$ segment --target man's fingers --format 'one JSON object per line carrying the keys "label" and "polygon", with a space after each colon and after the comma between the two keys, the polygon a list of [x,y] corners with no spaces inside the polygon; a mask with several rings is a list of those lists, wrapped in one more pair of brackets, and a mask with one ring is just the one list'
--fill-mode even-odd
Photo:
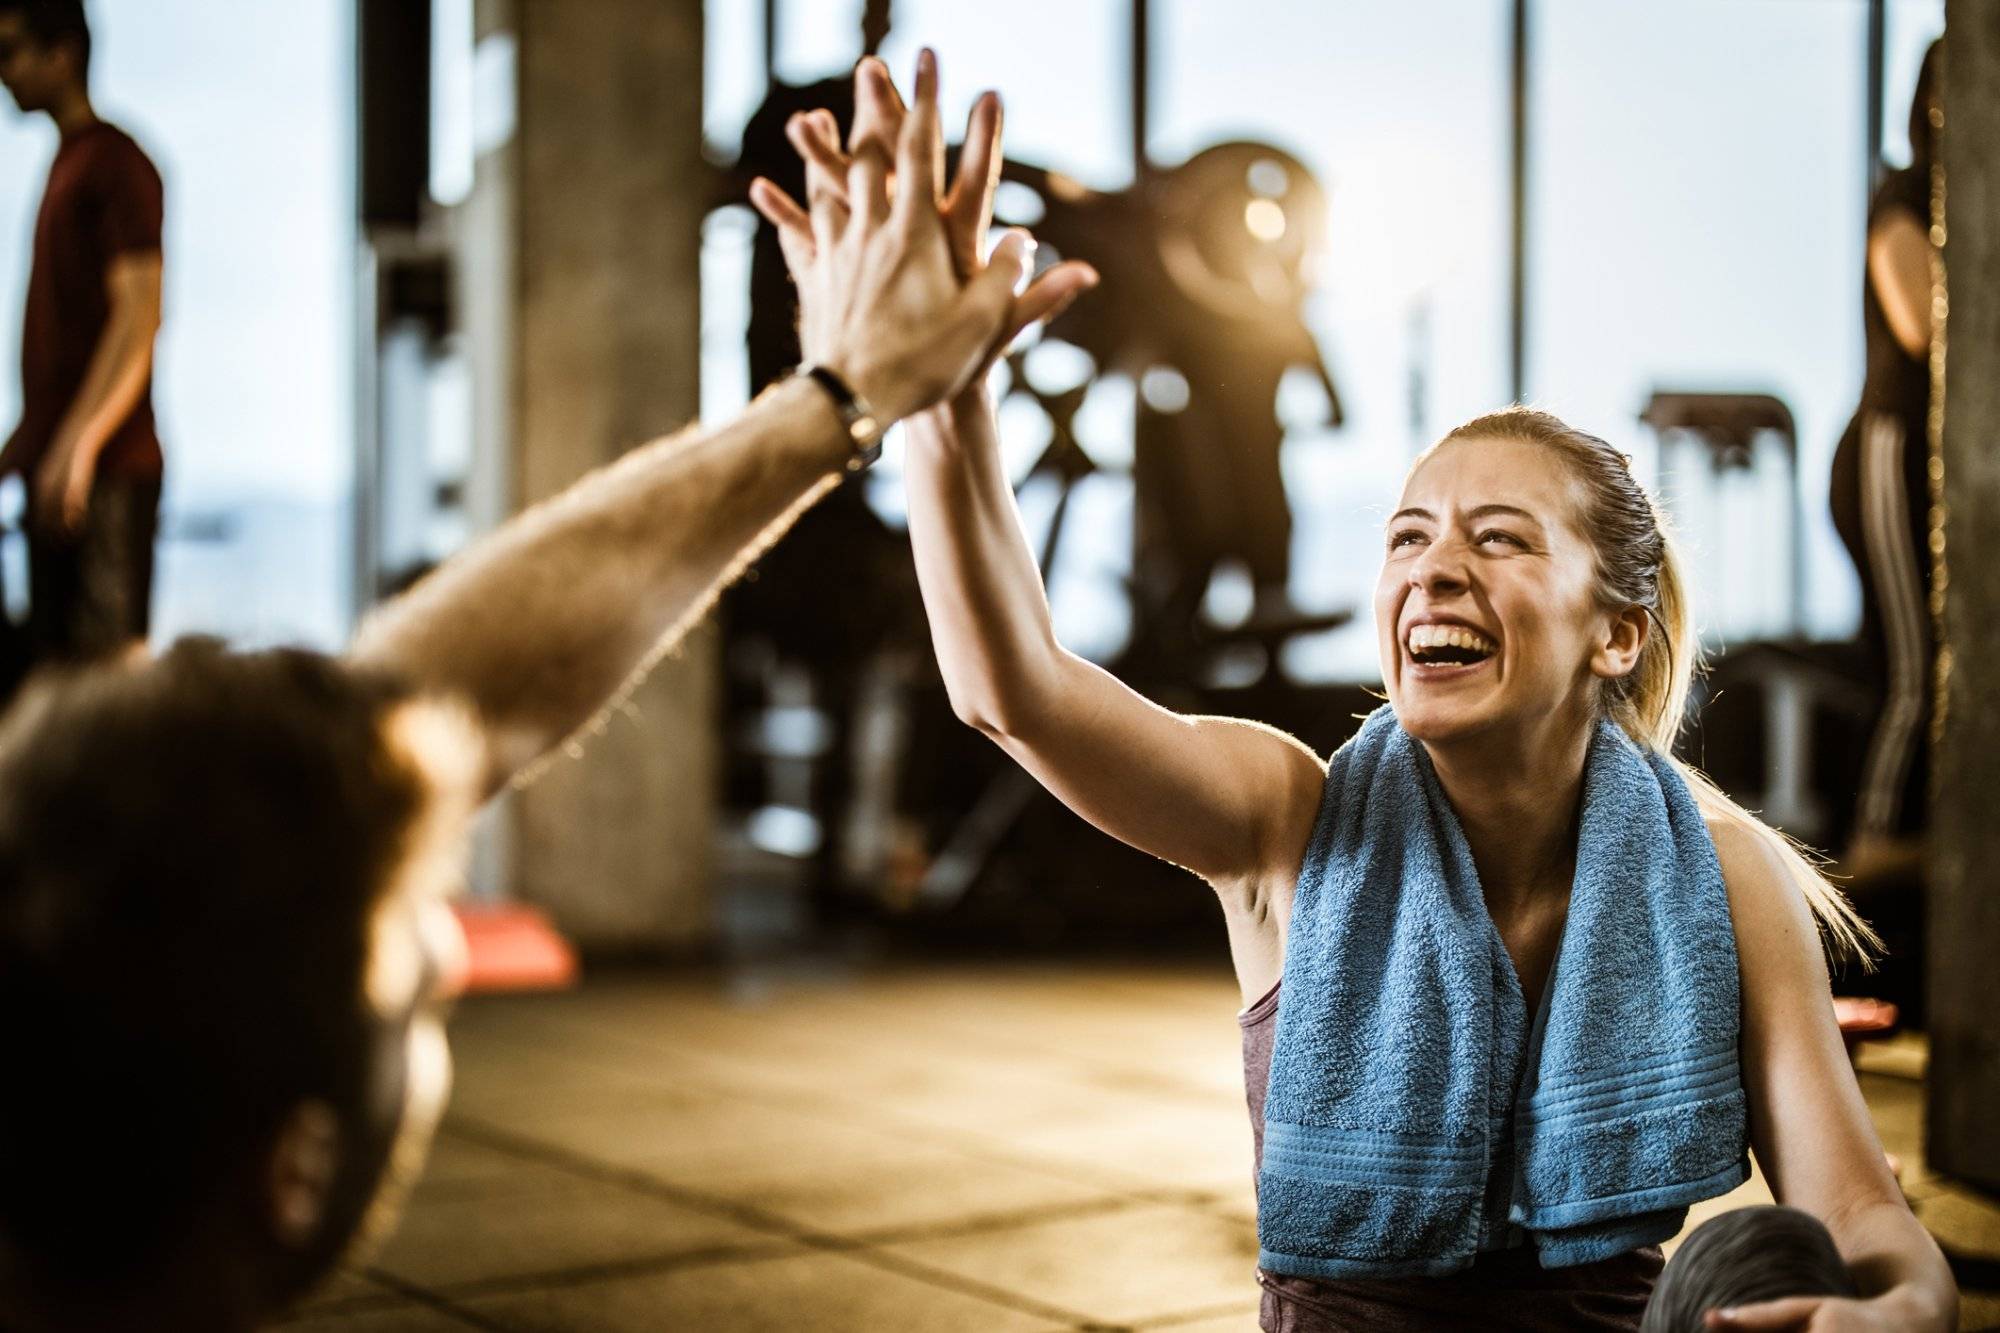
{"label": "man's fingers", "polygon": [[879,58],[867,57],[862,60],[856,70],[856,113],[847,151],[857,156],[867,145],[874,144],[888,161],[893,158],[907,111],[886,66]]}
{"label": "man's fingers", "polygon": [[879,224],[889,213],[888,188],[887,184],[889,160],[875,143],[867,142],[857,147],[847,174],[847,205],[855,214],[866,218],[871,225]]}
{"label": "man's fingers", "polygon": [[818,250],[810,232],[802,233],[780,226],[776,232],[787,271],[795,285],[803,287],[817,262]]}
{"label": "man's fingers", "polygon": [[1819,1297],[1796,1297],[1708,1311],[1706,1317],[1706,1327],[1717,1330],[1757,1330],[1761,1333],[1778,1333],[1805,1328],[1824,1301]]}
{"label": "man's fingers", "polygon": [[935,215],[943,146],[937,107],[938,78],[935,54],[927,48],[919,54],[914,99],[903,124],[896,155],[896,170],[899,181],[896,209],[905,222],[917,222],[926,212]]}
{"label": "man's fingers", "polygon": [[964,201],[976,201],[982,193],[990,195],[999,167],[999,142],[1003,123],[1002,104],[997,93],[989,91],[977,97],[969,114],[959,163],[947,199],[952,205]]}
{"label": "man's fingers", "polygon": [[886,64],[878,58],[870,57],[876,82],[877,90],[885,100],[887,109],[893,113],[899,129],[901,120],[907,111],[907,107],[899,91],[894,84],[893,77]]}
{"label": "man's fingers", "polygon": [[978,97],[970,114],[956,175],[944,206],[948,237],[954,261],[961,276],[968,274],[977,266],[979,245],[991,223],[992,203],[1002,161],[1000,149],[1004,113],[998,95],[989,91]]}
{"label": "man's fingers", "polygon": [[855,74],[856,112],[847,147],[858,169],[866,162],[866,171],[849,170],[850,202],[868,200],[868,214],[874,222],[886,216],[889,192],[894,186],[892,169],[906,111],[883,62],[870,56],[861,62]]}
{"label": "man's fingers", "polygon": [[[934,207],[941,198],[946,185],[945,172],[945,145],[939,108],[940,102],[940,77],[935,50],[929,52],[928,68],[929,104],[927,140],[929,147],[929,158],[931,186],[931,200]],[[920,73],[925,65],[920,60]]]}
{"label": "man's fingers", "polygon": [[858,155],[864,146],[880,134],[877,106],[878,91],[875,67],[879,62],[875,57],[864,57],[855,67],[853,83],[854,112],[848,134],[846,149],[850,156]]}

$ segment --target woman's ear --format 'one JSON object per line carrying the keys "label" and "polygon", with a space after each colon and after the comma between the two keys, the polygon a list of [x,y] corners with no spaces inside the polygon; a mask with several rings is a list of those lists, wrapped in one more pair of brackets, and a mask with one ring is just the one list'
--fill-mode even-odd
{"label": "woman's ear", "polygon": [[1615,679],[1627,676],[1635,669],[1652,630],[1651,618],[1644,607],[1632,606],[1623,609],[1609,620],[1606,634],[1591,658],[1590,665],[1593,674],[1603,679]]}
{"label": "woman's ear", "polygon": [[266,1209],[272,1233],[282,1246],[302,1250],[318,1237],[339,1167],[339,1123],[337,1113],[324,1101],[312,1100],[295,1105],[286,1117],[274,1141],[266,1172]]}

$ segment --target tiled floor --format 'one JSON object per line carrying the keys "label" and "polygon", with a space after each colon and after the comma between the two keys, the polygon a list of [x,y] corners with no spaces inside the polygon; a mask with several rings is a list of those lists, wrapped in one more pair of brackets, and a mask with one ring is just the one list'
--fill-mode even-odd
{"label": "tiled floor", "polygon": [[[918,1330],[1167,1329],[1205,1333],[1255,1329],[1254,1228],[1232,983],[1213,970],[1078,966],[773,971],[730,979],[609,978],[567,995],[475,1000],[454,1021],[459,1078],[450,1116],[398,1234],[362,1272],[341,1277],[288,1327],[294,1333],[456,1330]],[[1927,1173],[1918,1154],[1921,1048],[1905,1045],[1871,1055],[1863,1083],[1920,1212],[1944,1233],[2000,1252],[2000,1215]],[[1968,1298],[1966,1328],[2000,1324],[2000,1298]]]}

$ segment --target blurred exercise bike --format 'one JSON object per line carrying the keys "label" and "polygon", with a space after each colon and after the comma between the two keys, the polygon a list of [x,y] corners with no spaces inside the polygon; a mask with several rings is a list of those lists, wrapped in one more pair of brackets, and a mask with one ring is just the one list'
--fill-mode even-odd
{"label": "blurred exercise bike", "polygon": [[[1328,425],[1341,423],[1339,393],[1303,317],[1314,261],[1326,229],[1325,195],[1298,159],[1268,144],[1221,143],[1118,192],[1091,191],[1066,176],[1017,162],[1004,164],[995,221],[1033,227],[1042,263],[1085,258],[1103,275],[1100,288],[1050,326],[1035,345],[1012,349],[996,385],[1004,426],[1039,414],[1047,441],[1020,484],[1053,494],[1037,546],[1044,578],[1056,579],[1078,485],[1097,474],[1119,476],[1129,446],[1133,523],[1127,642],[1104,665],[1143,692],[1178,708],[1214,707],[1249,716],[1282,715],[1290,688],[1275,664],[1286,640],[1346,623],[1348,610],[1303,614],[1286,600],[1292,522],[1279,467],[1278,385],[1289,371],[1304,370],[1324,389]],[[1109,841],[1064,811],[998,751],[955,721],[935,674],[906,539],[868,506],[860,485],[844,485],[765,558],[728,604],[737,804],[751,804],[785,786],[818,835],[797,844],[814,861],[821,903],[865,901],[888,909],[1043,918],[1038,934],[1059,933],[1067,919],[1118,917],[1112,901],[1143,892],[1158,918],[1160,866]],[[761,370],[789,363],[793,317],[766,265],[753,279],[751,361]],[[1111,450],[1078,438],[1078,416],[1094,392],[1119,378],[1131,385],[1130,437]],[[1206,620],[1201,607],[1212,577],[1226,561],[1247,569],[1254,594],[1248,616],[1226,627]],[[1197,914],[1207,913],[1206,894],[1183,895]],[[744,161],[738,175],[767,174],[761,162]],[[1229,702],[1204,705],[1225,687]]]}

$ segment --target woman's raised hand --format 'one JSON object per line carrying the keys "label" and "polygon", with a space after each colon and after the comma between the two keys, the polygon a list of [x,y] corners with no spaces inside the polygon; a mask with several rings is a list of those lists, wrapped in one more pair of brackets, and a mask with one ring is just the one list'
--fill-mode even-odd
{"label": "woman's raised hand", "polygon": [[[995,93],[982,94],[973,107],[957,172],[945,189],[935,57],[927,50],[919,58],[914,105],[906,108],[882,62],[869,57],[856,68],[856,120],[844,149],[832,114],[822,110],[793,116],[786,133],[807,165],[807,207],[802,207],[766,178],[752,182],[751,203],[775,226],[801,300],[801,343],[807,360],[825,359],[825,349],[838,344],[841,323],[828,280],[845,239],[861,225],[878,219],[905,219],[911,243],[933,251],[923,261],[934,266],[939,253],[969,295],[1005,279],[1010,297],[1022,274],[1032,270],[1033,238],[1015,228],[982,258],[1000,164],[1001,104]],[[1053,266],[1013,299],[1004,325],[962,377],[924,406],[976,385],[1011,340],[1030,324],[1054,315],[1098,280],[1090,266],[1074,261]],[[916,219],[925,217],[934,225],[936,241]]]}

